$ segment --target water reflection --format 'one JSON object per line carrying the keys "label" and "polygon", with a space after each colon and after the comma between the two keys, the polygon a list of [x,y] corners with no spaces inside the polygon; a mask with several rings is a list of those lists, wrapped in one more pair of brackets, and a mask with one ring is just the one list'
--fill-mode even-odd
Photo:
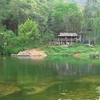
{"label": "water reflection", "polygon": [[[41,96],[43,99],[44,100],[57,100],[60,98],[67,99],[71,98],[73,100],[85,100],[87,99],[94,100],[98,95],[95,90],[100,84],[100,79],[99,81],[100,75],[100,65],[99,61],[86,61],[69,58],[63,57],[65,58],[58,57],[55,59],[48,58],[39,60],[27,59],[22,59],[10,57],[5,57],[5,59],[1,58],[0,59],[0,95],[1,100],[15,100],[15,94],[16,96],[17,94],[17,98],[16,100],[40,100]],[[23,99],[22,96],[23,94],[25,98]],[[34,98],[34,99],[31,98],[35,97]],[[91,96],[92,94],[92,98]]]}
{"label": "water reflection", "polygon": [[95,74],[96,73],[95,70],[95,66],[91,64],[86,65],[82,67],[83,66],[78,67],[76,66],[75,68],[75,65],[73,65],[66,63],[67,64],[59,65],[56,64],[56,68],[55,66],[57,72],[58,72],[59,75],[66,76],[76,76],[84,74]]}

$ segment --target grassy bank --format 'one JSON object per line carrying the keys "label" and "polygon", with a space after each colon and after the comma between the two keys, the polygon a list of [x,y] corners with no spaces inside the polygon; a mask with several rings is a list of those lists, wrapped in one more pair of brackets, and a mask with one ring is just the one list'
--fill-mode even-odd
{"label": "grassy bank", "polygon": [[36,48],[43,50],[44,50],[45,53],[49,56],[67,56],[80,58],[84,59],[88,59],[91,55],[95,56],[93,55],[100,55],[100,46],[98,45],[91,47],[85,44],[81,44],[80,43],[76,44],[71,44],[68,46],[55,46],[45,45],[47,46],[40,45],[38,46],[37,44],[37,47],[30,45],[32,46],[26,46],[14,47],[10,47],[6,46],[4,49],[3,51],[2,49],[3,54],[8,54],[6,55],[14,53],[15,54],[21,51],[23,51],[29,49],[36,49],[34,48],[38,49]]}
{"label": "grassy bank", "polygon": [[50,55],[59,56],[57,55],[62,56],[74,56],[75,54],[79,54],[78,57],[81,58],[89,58],[91,54],[92,55],[100,55],[100,46],[97,46],[91,47],[85,44],[72,44],[74,45],[64,46],[46,46],[41,48],[45,51],[46,54],[52,56]]}

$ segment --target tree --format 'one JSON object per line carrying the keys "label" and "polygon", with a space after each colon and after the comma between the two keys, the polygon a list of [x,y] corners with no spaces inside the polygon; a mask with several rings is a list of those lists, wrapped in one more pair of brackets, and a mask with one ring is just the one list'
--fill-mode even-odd
{"label": "tree", "polygon": [[62,2],[64,3],[60,3],[56,5],[55,10],[54,17],[55,15],[55,21],[56,19],[58,23],[59,21],[59,27],[63,28],[61,29],[59,29],[67,32],[77,32],[78,33],[80,31],[81,27],[80,28],[81,24],[81,20],[82,14],[79,9],[76,3],[70,3]]}
{"label": "tree", "polygon": [[37,39],[39,39],[40,34],[39,33],[38,26],[36,22],[29,19],[27,19],[24,24],[19,25],[18,28],[18,35],[20,40],[23,44],[31,42]]}
{"label": "tree", "polygon": [[[82,33],[85,33],[88,39],[89,45],[92,40],[93,43],[93,40],[95,44],[100,41],[98,41],[100,36],[99,34],[100,30],[99,28],[100,26],[100,8],[96,7],[95,4],[99,3],[96,1],[88,0],[86,5],[85,6],[83,13],[84,17],[84,24],[82,28],[82,29],[84,32]],[[91,4],[92,2],[92,6]]]}

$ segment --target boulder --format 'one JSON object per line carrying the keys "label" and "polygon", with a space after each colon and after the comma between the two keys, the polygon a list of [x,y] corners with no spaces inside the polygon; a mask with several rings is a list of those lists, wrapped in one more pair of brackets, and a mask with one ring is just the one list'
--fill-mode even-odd
{"label": "boulder", "polygon": [[44,52],[44,51],[36,49],[32,49],[30,50],[21,51],[17,54],[11,54],[11,56],[26,57],[32,57],[39,56],[46,57],[47,56]]}

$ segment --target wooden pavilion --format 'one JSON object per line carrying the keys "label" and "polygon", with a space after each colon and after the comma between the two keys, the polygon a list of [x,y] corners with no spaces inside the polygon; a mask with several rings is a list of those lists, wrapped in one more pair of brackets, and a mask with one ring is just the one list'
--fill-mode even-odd
{"label": "wooden pavilion", "polygon": [[78,33],[61,33],[57,36],[58,42],[59,44],[63,45],[64,44],[75,43],[78,39],[79,38],[77,34]]}

